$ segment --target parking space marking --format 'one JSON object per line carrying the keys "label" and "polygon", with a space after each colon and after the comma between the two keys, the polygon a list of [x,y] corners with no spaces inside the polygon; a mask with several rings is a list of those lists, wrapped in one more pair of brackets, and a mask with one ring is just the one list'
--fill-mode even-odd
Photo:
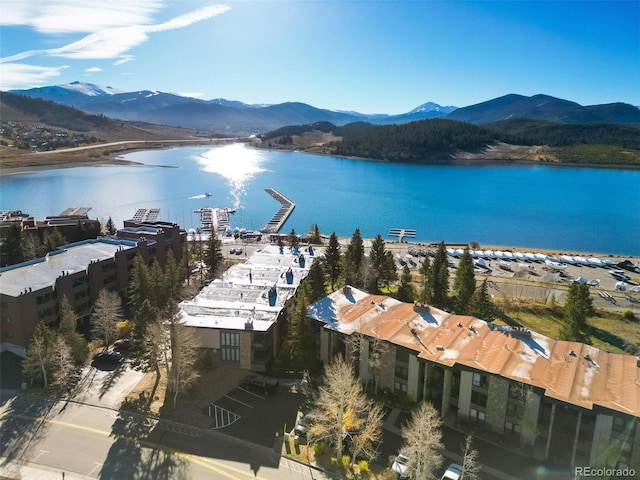
{"label": "parking space marking", "polygon": [[97,469],[102,467],[104,465],[101,463],[95,462],[95,466],[92,469],[87,475],[90,476],[92,476],[94,471],[98,470]]}
{"label": "parking space marking", "polygon": [[254,407],[251,405],[243,402],[239,400],[228,395],[223,395],[227,398],[234,401],[239,403],[245,406],[253,409]]}
{"label": "parking space marking", "polygon": [[37,463],[35,462],[43,455],[49,453],[48,451],[40,449],[39,451],[40,453],[34,458],[32,460],[33,463]]}
{"label": "parking space marking", "polygon": [[223,428],[232,424],[241,418],[240,416],[234,413],[215,404],[211,404],[209,407],[209,416],[214,418],[215,425],[210,428],[215,429]]}
{"label": "parking space marking", "polygon": [[263,400],[266,398],[255,393],[241,387],[236,387],[240,390],[247,393],[252,395]]}

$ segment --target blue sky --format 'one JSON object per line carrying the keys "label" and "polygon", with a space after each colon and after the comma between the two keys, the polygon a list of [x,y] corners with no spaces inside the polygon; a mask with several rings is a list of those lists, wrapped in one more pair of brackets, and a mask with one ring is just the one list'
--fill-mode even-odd
{"label": "blue sky", "polygon": [[149,0],[98,2],[91,0],[2,0],[0,15],[0,89],[4,90],[70,83],[77,80],[129,91],[148,89],[184,94],[205,99],[220,98],[256,103],[304,102],[322,108],[370,113],[404,113],[429,100],[443,105],[466,106],[511,93],[530,95],[542,93],[588,105],[621,101],[640,106],[640,1],[495,1],[285,1],[235,1],[215,3],[202,0]]}

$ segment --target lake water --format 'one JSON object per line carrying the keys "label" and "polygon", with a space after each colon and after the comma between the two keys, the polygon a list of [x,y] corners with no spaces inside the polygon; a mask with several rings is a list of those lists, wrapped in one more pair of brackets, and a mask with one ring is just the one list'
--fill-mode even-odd
{"label": "lake water", "polygon": [[174,221],[188,229],[199,226],[199,215],[192,212],[198,207],[234,207],[238,210],[231,218],[233,226],[259,230],[281,206],[263,190],[274,187],[296,203],[296,209],[281,231],[286,234],[293,228],[299,233],[306,232],[316,222],[323,233],[350,236],[357,226],[367,238],[380,233],[385,237],[390,228],[408,228],[417,230],[417,241],[478,242],[482,245],[516,246],[524,248],[640,255],[640,171],[540,166],[421,166],[379,163],[297,153],[259,150],[237,144],[214,147],[187,147],[158,151],[144,151],[127,154],[126,159],[146,164],[138,166],[93,166],[32,172],[0,178],[0,209],[21,209],[39,218],[56,214],[71,206],[91,206],[90,217],[105,219],[111,216],[119,227],[141,207],[161,207],[160,219]]}

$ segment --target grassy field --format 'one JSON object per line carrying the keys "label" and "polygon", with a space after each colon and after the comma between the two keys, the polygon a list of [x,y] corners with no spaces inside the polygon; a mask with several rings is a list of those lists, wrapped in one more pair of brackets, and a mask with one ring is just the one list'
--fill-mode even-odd
{"label": "grassy field", "polygon": [[[620,353],[635,354],[640,353],[640,319],[630,320],[623,317],[620,313],[598,309],[595,316],[588,319],[590,330],[589,334],[592,345],[602,350],[614,353]],[[562,321],[564,305],[548,305],[529,301],[517,303],[513,302],[506,305],[500,301],[499,306],[503,310],[502,321],[507,324],[519,324],[551,338],[558,338]]]}

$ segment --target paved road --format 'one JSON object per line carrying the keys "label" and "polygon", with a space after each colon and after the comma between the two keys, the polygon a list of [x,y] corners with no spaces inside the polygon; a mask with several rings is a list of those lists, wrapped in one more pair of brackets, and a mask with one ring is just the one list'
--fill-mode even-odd
{"label": "paved road", "polygon": [[0,447],[3,457],[0,468],[3,473],[13,465],[2,466],[8,458],[34,466],[42,466],[45,471],[56,475],[42,478],[61,478],[61,471],[82,478],[119,479],[129,478],[142,479],[232,479],[239,480],[248,478],[272,480],[283,478],[283,473],[294,480],[308,478],[323,478],[320,473],[286,459],[282,459],[270,448],[257,446],[213,431],[200,429],[107,408],[25,395],[20,395],[5,403],[0,411]]}

